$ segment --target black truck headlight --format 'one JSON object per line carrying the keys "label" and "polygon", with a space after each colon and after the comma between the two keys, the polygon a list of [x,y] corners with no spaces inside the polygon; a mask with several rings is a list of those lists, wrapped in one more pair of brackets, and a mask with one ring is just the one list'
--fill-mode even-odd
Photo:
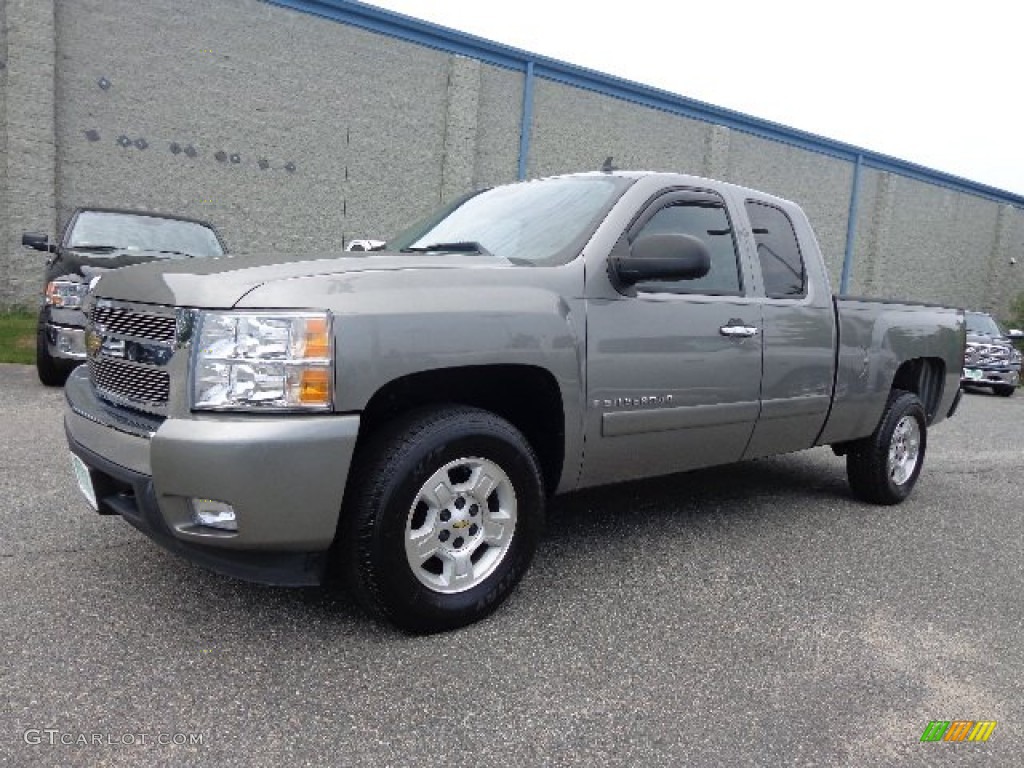
{"label": "black truck headlight", "polygon": [[45,304],[57,308],[75,309],[81,307],[89,291],[89,284],[85,282],[75,281],[64,279],[57,279],[47,283],[45,288],[44,297]]}

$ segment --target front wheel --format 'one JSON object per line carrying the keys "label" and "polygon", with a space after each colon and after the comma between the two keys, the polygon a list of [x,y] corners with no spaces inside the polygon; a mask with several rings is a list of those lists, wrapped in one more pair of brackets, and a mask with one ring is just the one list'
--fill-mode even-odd
{"label": "front wheel", "polygon": [[993,390],[996,395],[1003,397],[1010,397],[1016,392],[1016,387],[1008,385],[997,385],[993,386]]}
{"label": "front wheel", "polygon": [[847,475],[853,494],[866,501],[884,505],[898,504],[910,494],[922,469],[927,444],[927,422],[923,405],[915,394],[895,389],[891,394],[881,420],[873,434],[852,444],[847,454]]}
{"label": "front wheel", "polygon": [[37,375],[41,383],[46,386],[55,387],[63,386],[75,365],[65,361],[54,359],[49,352],[44,330],[40,329],[37,333],[36,364]]}
{"label": "front wheel", "polygon": [[370,611],[411,632],[433,632],[453,629],[484,618],[509,596],[529,566],[543,523],[544,495],[538,461],[528,442],[511,424],[489,412],[464,407],[448,406],[409,414],[385,428],[361,449],[345,504],[346,525],[339,548],[354,595]]}

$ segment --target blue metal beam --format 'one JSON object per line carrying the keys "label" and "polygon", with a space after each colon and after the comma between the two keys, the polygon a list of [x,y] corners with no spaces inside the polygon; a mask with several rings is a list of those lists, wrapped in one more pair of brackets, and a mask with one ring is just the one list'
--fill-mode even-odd
{"label": "blue metal beam", "polygon": [[533,61],[527,61],[524,80],[518,167],[518,180],[524,180],[527,174],[529,150],[532,131],[533,114],[534,67]]}
{"label": "blue metal beam", "polygon": [[363,29],[446,52],[477,59],[489,64],[522,72],[532,65],[534,76],[573,86],[666,112],[723,126],[755,136],[916,180],[1024,208],[1024,195],[1020,195],[855,146],[606,74],[535,54],[353,0],[263,0],[271,4],[316,15]]}
{"label": "blue metal beam", "polygon": [[853,257],[856,235],[860,193],[861,173],[863,165],[863,157],[859,153],[854,166],[851,190],[851,195],[847,225],[847,233],[844,258],[839,291],[840,295],[848,293],[849,284],[852,271]]}

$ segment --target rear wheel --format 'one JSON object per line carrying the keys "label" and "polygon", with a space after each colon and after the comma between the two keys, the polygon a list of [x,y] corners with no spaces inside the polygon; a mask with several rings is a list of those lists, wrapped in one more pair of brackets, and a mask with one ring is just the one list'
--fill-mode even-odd
{"label": "rear wheel", "polygon": [[529,566],[543,522],[544,497],[537,459],[527,441],[512,425],[493,414],[472,408],[450,406],[412,413],[385,428],[364,447],[352,473],[353,485],[346,494],[346,527],[341,553],[355,597],[372,612],[411,632],[434,632],[457,628],[485,617],[507,598]]}
{"label": "rear wheel", "polygon": [[917,396],[909,392],[895,389],[891,394],[881,420],[873,434],[852,444],[847,454],[847,475],[852,490],[857,497],[876,504],[891,505],[903,501],[912,491],[923,466],[927,439],[927,423],[924,408]]}

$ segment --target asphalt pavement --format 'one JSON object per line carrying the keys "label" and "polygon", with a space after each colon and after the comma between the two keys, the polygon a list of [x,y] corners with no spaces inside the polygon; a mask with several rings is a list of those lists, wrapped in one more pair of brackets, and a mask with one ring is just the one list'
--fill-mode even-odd
{"label": "asphalt pavement", "polygon": [[[455,633],[414,638],[365,617],[343,593],[258,587],[216,576],[167,554],[121,520],[92,514],[75,486],[63,440],[61,391],[39,386],[32,368],[0,364],[0,765],[424,766],[571,766],[1024,765],[1024,533],[1024,393],[1008,400],[980,392],[966,396],[957,417],[931,431],[925,470],[910,500],[897,507],[875,507],[852,500],[843,463],[826,449],[572,495],[555,501],[534,567],[511,600],[490,619]],[[921,743],[922,732],[932,720],[998,721],[986,743]]]}

